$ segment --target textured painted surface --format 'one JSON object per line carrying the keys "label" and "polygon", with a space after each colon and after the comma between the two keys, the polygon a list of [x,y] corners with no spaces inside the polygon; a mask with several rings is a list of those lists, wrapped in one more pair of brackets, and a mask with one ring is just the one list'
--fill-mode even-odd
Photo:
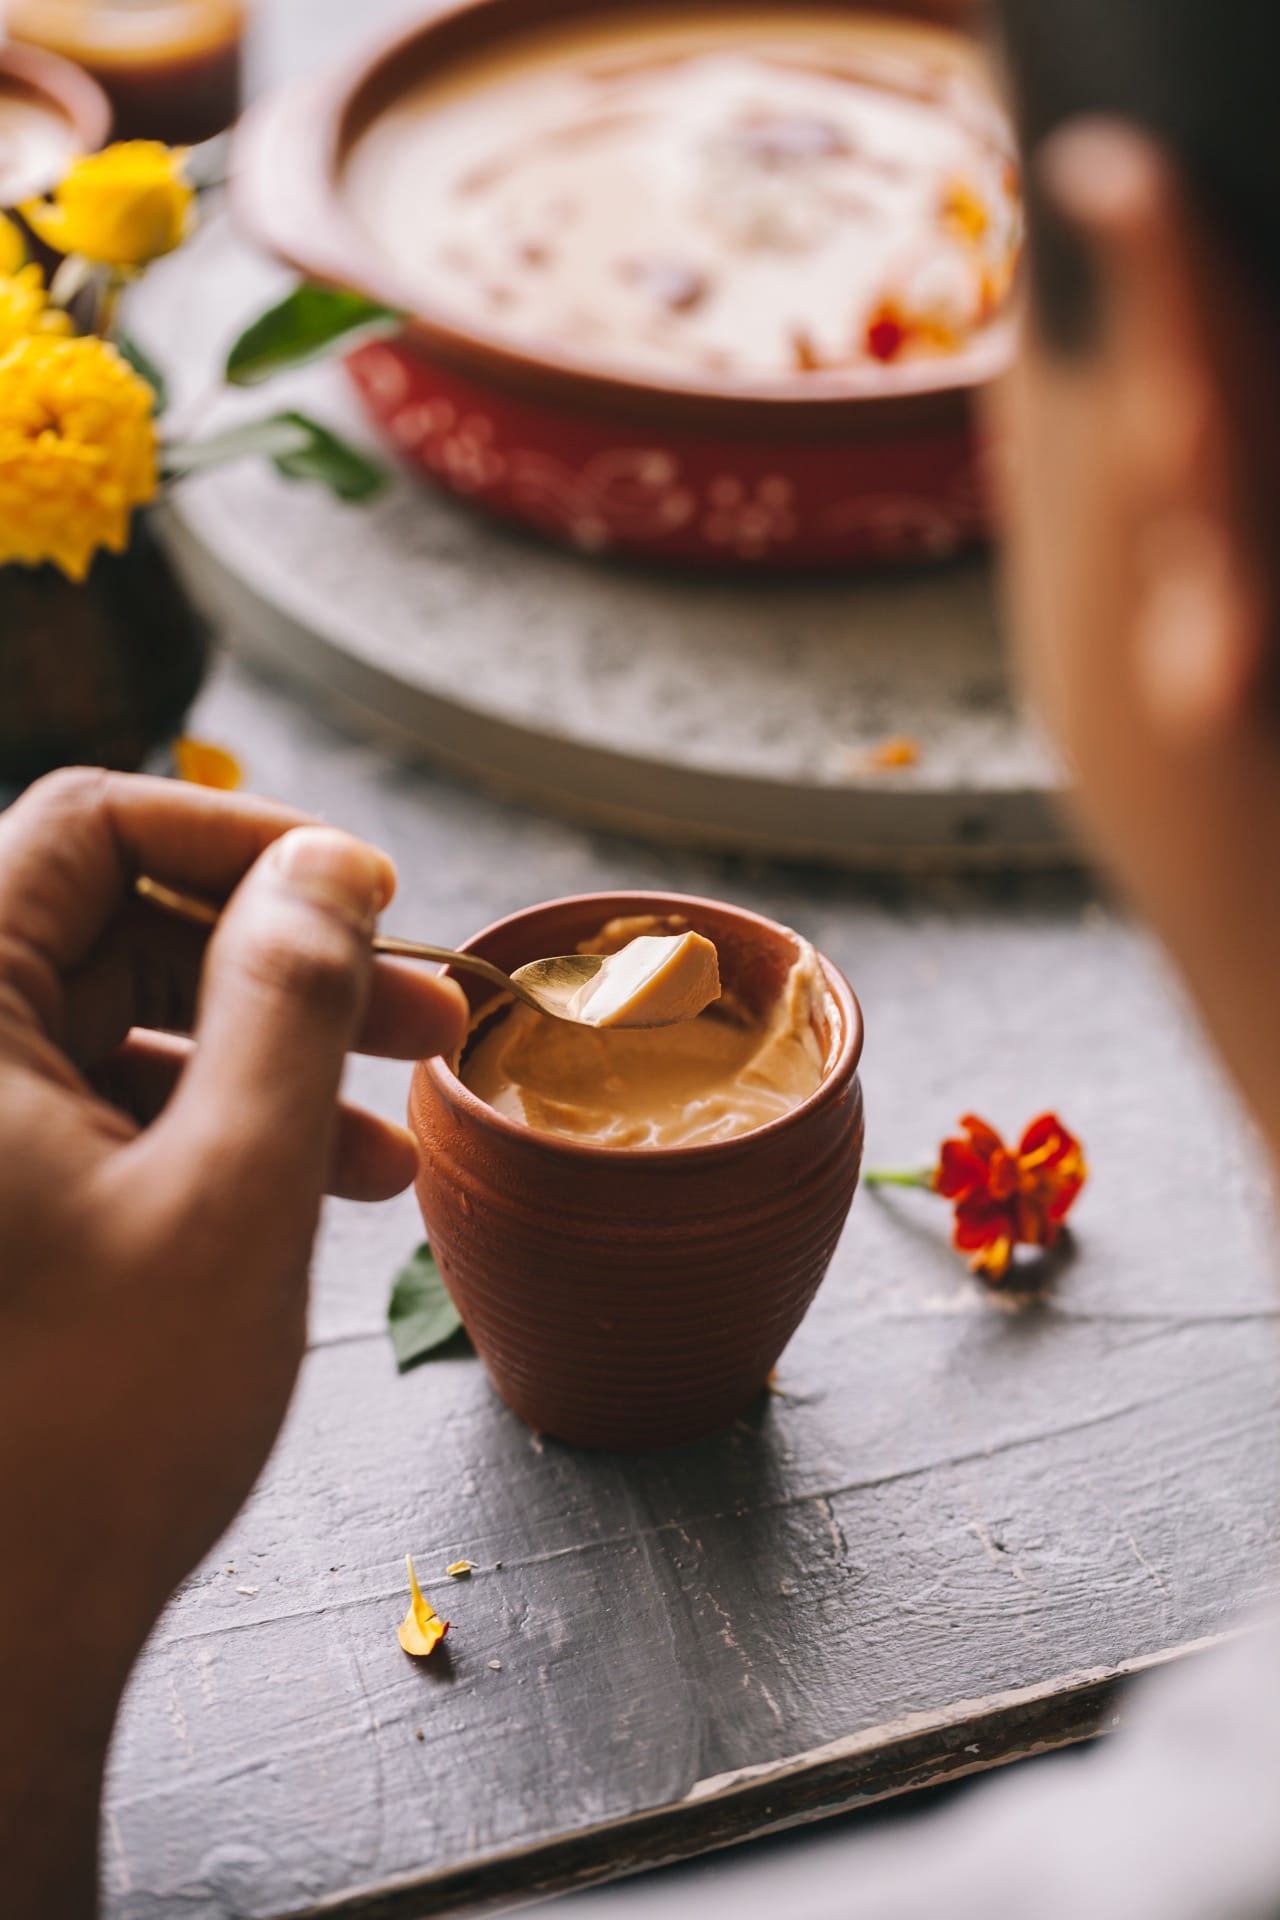
{"label": "textured painted surface", "polygon": [[[776,1795],[717,1802],[727,1773],[776,1765],[868,1731],[971,1717],[976,1756],[948,1750],[905,1767],[904,1781],[1026,1750],[1041,1723],[991,1697],[1028,1688],[1065,1732],[1081,1730],[1062,1681],[1221,1631],[1240,1599],[1266,1591],[1275,1527],[1280,1371],[1261,1173],[1147,947],[1067,883],[892,885],[656,852],[509,809],[386,758],[234,669],[210,689],[195,724],[244,755],[252,783],[381,840],[403,871],[388,927],[451,941],[530,899],[589,887],[661,885],[732,897],[800,928],[849,972],[867,1012],[868,1163],[917,1160],[968,1104],[1011,1128],[1052,1100],[1087,1140],[1096,1174],[1078,1212],[1078,1243],[1040,1300],[999,1299],[972,1285],[945,1244],[945,1210],[925,1197],[859,1198],[827,1284],[781,1365],[781,1388],[740,1427],[687,1451],[630,1460],[580,1455],[537,1440],[497,1404],[473,1359],[446,1359],[397,1379],[382,1324],[390,1274],[418,1232],[412,1199],[373,1211],[331,1207],[317,1264],[312,1347],[284,1441],[250,1507],[169,1611],[137,1677],[118,1742],[106,1838],[112,1920],[339,1911],[429,1912],[551,1884],[770,1824]],[[429,1667],[412,1666],[396,1647],[406,1548],[454,1629]],[[361,1062],[352,1085],[389,1113],[403,1110],[405,1069]],[[809,1766],[811,1811],[893,1779],[892,1765],[835,1787],[820,1758]],[[435,1879],[435,1894],[373,1906],[376,1890]],[[661,1808],[676,1811],[654,1830],[607,1830]],[[460,1554],[479,1570],[461,1586],[443,1575]]]}

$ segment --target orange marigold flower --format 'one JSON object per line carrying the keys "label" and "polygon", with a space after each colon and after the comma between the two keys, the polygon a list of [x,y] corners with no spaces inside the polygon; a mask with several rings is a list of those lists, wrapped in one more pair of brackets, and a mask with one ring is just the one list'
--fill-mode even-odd
{"label": "orange marigold flower", "polygon": [[1006,1277],[1017,1245],[1050,1248],[1058,1240],[1066,1217],[1087,1180],[1087,1169],[1082,1146],[1055,1114],[1046,1113],[1029,1124],[1015,1150],[1008,1147],[991,1125],[971,1114],[961,1119],[962,1137],[945,1139],[932,1181],[933,1189],[953,1203],[955,1214],[953,1245],[968,1256],[971,1269],[996,1283]]}

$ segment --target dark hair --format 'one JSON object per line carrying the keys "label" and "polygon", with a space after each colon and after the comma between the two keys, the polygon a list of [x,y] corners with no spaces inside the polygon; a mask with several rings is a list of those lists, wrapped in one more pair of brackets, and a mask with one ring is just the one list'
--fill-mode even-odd
{"label": "dark hair", "polygon": [[1050,342],[1068,351],[1090,337],[1095,312],[1094,283],[1085,251],[1038,193],[1034,160],[1038,143],[1064,122],[1085,115],[1116,116],[1145,127],[1171,151],[1252,277],[1280,300],[1280,109],[1276,81],[1280,66],[1280,0],[995,0],[1027,170],[1031,276],[1036,313]]}

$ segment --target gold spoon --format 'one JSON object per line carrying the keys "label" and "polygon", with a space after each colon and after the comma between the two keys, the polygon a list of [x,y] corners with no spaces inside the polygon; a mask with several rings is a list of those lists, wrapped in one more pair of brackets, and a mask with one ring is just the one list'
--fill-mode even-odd
{"label": "gold spoon", "polygon": [[[379,933],[373,936],[372,947],[377,954],[447,964],[476,974],[544,1014],[573,1024],[594,1025],[571,1010],[575,998],[600,972],[610,955],[574,954],[538,959],[508,974],[496,965],[476,955]],[[134,880],[137,894],[163,911],[197,926],[214,927],[220,918],[220,908],[206,899],[178,891],[142,874]],[[651,1024],[673,1024],[689,1016],[681,1012],[672,1019]]]}

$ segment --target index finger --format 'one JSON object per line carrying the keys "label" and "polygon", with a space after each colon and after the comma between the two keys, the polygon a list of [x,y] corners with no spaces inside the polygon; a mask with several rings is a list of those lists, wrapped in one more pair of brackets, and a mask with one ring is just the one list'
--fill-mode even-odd
{"label": "index finger", "polygon": [[225,898],[267,845],[309,817],[269,801],[155,778],[90,769],[67,769],[38,781],[0,819],[0,938],[21,943],[59,973],[83,960],[142,872],[169,883]]}

